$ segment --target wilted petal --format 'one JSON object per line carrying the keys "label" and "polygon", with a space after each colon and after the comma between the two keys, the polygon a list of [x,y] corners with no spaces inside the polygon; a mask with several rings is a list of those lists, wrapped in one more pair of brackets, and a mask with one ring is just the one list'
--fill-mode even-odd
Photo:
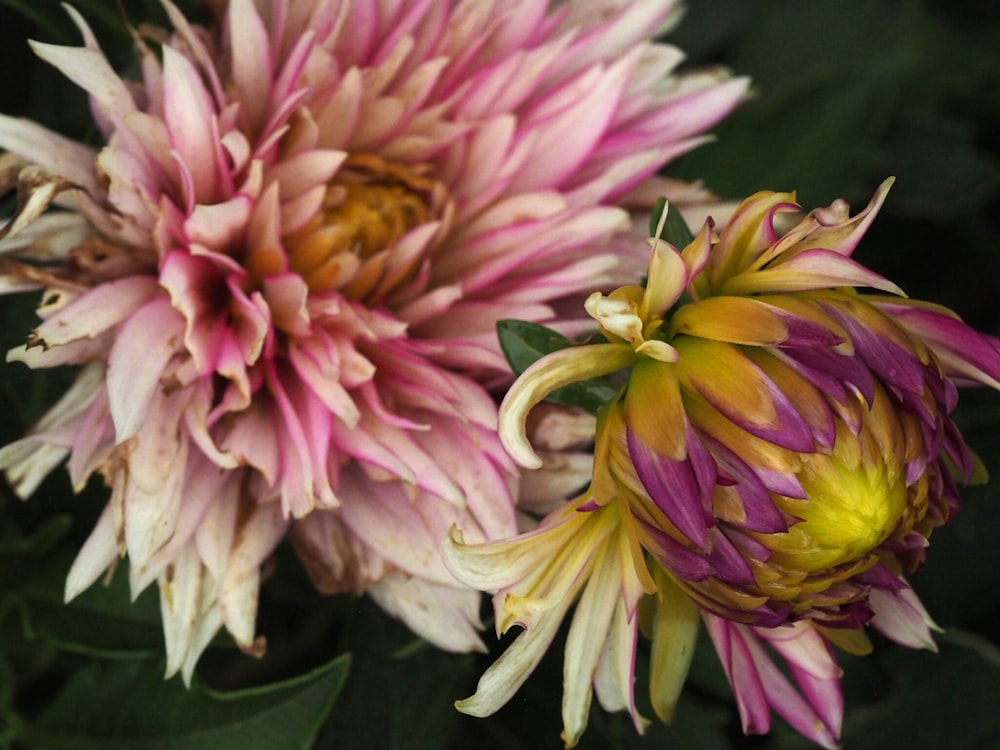
{"label": "wilted petal", "polygon": [[371,596],[389,614],[405,622],[410,629],[444,651],[456,653],[463,653],[486,650],[477,632],[479,626],[479,595],[467,589],[437,584],[395,571],[384,577],[369,589]]}

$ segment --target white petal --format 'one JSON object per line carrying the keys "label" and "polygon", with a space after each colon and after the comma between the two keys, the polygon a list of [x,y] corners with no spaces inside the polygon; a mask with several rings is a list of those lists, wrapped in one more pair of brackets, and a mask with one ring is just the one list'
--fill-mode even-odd
{"label": "white petal", "polygon": [[159,579],[161,613],[163,624],[167,659],[165,676],[169,677],[181,670],[193,644],[195,628],[199,618],[198,609],[201,597],[202,580],[204,569],[192,545],[185,549]]}
{"label": "white petal", "polygon": [[129,90],[120,77],[116,74],[103,53],[95,49],[67,47],[29,41],[33,50],[38,56],[58,69],[68,78],[90,94],[99,107],[108,115],[115,118],[123,118],[135,109],[135,103]]}
{"label": "white petal", "polygon": [[480,593],[473,590],[440,585],[396,571],[391,573],[369,588],[367,593],[390,615],[401,620],[414,632],[442,650],[452,653],[485,652],[486,649],[478,635]]}
{"label": "white petal", "polygon": [[118,559],[119,553],[117,538],[111,505],[107,504],[93,530],[75,559],[67,576],[64,589],[64,602],[69,602],[93,584]]}

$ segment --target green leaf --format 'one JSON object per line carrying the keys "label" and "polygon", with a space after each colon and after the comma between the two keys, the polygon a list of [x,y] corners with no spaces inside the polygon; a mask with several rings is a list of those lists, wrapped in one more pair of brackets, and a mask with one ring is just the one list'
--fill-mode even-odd
{"label": "green leaf", "polygon": [[657,202],[650,216],[650,226],[649,233],[650,237],[655,237],[663,210],[668,212],[664,227],[659,237],[679,249],[683,249],[693,241],[694,237],[682,215],[679,211],[673,210],[665,198],[660,197]]}
{"label": "green leaf", "polygon": [[11,527],[5,528],[3,535],[0,539],[0,558],[5,564],[9,564],[8,558],[24,557],[32,561],[43,558],[55,548],[59,542],[63,540],[73,524],[73,520],[68,514],[58,513],[43,520],[33,532],[26,536]]}
{"label": "green leaf", "polygon": [[[497,330],[501,348],[515,373],[519,375],[538,359],[552,352],[572,346],[573,342],[558,332],[541,325],[524,321],[506,319],[498,321]],[[615,397],[619,390],[605,379],[595,378],[575,383],[550,393],[544,401],[557,404],[580,407],[592,413]]]}
{"label": "green leaf", "polygon": [[518,320],[504,319],[497,322],[497,330],[501,348],[515,373],[519,375],[538,359],[552,352],[569,347],[573,344],[568,338],[553,330],[539,324]]}
{"label": "green leaf", "polygon": [[6,654],[0,651],[0,722],[9,714],[14,700],[16,676],[12,665]]}
{"label": "green leaf", "polygon": [[358,601],[356,612],[346,625],[341,647],[352,652],[354,661],[351,675],[344,695],[334,709],[316,747],[334,750],[372,750],[376,748],[405,748],[409,750],[448,750],[456,746],[452,741],[461,723],[474,721],[456,711],[454,701],[469,694],[475,677],[475,656],[444,653],[433,647],[418,648],[412,633],[402,624],[392,619],[367,598]]}
{"label": "green leaf", "polygon": [[53,704],[36,721],[26,724],[22,739],[31,746],[57,750],[267,750],[282,748],[308,750],[337,699],[346,680],[350,666],[350,655],[344,655],[308,674],[282,682],[230,693],[218,693],[197,684],[188,690],[177,680],[165,681],[154,663],[133,662],[94,663],[74,674]]}
{"label": "green leaf", "polygon": [[34,636],[39,637],[60,648],[86,655],[104,658],[139,658],[163,653],[163,640],[158,598],[155,585],[148,588],[133,603],[130,596],[126,564],[119,566],[109,581],[96,583],[67,605],[63,600],[63,585],[68,568],[67,559],[61,556],[19,592],[26,607]]}

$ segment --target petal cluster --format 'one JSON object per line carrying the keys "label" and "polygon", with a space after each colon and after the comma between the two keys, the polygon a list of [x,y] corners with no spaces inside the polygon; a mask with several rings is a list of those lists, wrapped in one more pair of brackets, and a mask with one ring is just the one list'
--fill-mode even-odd
{"label": "petal cluster", "polygon": [[[933,648],[932,622],[904,578],[923,563],[931,533],[959,509],[958,485],[979,479],[975,460],[951,418],[959,383],[1000,387],[1000,348],[995,340],[975,332],[948,309],[904,297],[898,287],[852,259],[853,251],[885,200],[891,181],[885,182],[869,205],[854,217],[842,201],[789,223],[800,210],[791,194],[762,192],[745,200],[719,234],[710,221],[686,248],[678,250],[655,234],[646,286],[622,287],[606,297],[596,292],[585,304],[607,342],[563,349],[540,359],[514,384],[501,408],[501,433],[511,454],[526,467],[539,465],[524,431],[526,414],[554,388],[629,367],[628,380],[598,420],[593,482],[575,508],[577,514],[631,519],[616,532],[630,554],[614,562],[622,570],[644,569],[654,582],[651,703],[661,718],[669,719],[688,668],[697,621],[704,621],[735,692],[745,732],[767,732],[772,708],[819,745],[836,746],[843,708],[832,644],[860,654],[870,650],[866,625],[907,646]],[[523,592],[527,580],[512,573],[503,585],[508,599]],[[575,581],[598,574],[588,568],[567,566],[558,574]],[[495,544],[515,555],[519,542],[515,539]],[[580,671],[572,679],[587,684],[594,675]],[[459,578],[467,574],[455,555],[452,566]],[[787,670],[775,666],[774,654],[786,661]]]}
{"label": "petal cluster", "polygon": [[124,80],[112,68],[83,18],[69,10],[85,41],[82,48],[33,43],[36,53],[89,93],[103,147],[80,145],[31,122],[0,116],[5,176],[15,176],[22,202],[0,237],[2,290],[44,289],[39,328],[8,357],[34,367],[82,365],[77,383],[26,438],[0,451],[0,465],[24,497],[63,459],[77,488],[98,473],[111,488],[111,501],[69,575],[66,594],[71,599],[124,554],[129,557],[133,591],[159,583],[171,672],[190,673],[210,637],[222,626],[251,654],[263,649],[254,627],[261,564],[287,534],[322,592],[365,591],[431,641],[451,650],[478,649],[476,592],[457,581],[442,562],[437,545],[454,523],[474,542],[507,536],[515,531],[516,470],[496,436],[497,408],[488,388],[510,377],[493,335],[497,318],[553,319],[557,303],[612,275],[631,225],[624,205],[668,160],[702,142],[703,132],[737,104],[747,83],[713,73],[673,76],[682,54],[650,39],[676,19],[675,2],[493,2],[233,0],[211,4],[216,16],[207,27],[191,24],[168,0],[162,0],[172,28],[149,34],[137,30],[138,80]]}

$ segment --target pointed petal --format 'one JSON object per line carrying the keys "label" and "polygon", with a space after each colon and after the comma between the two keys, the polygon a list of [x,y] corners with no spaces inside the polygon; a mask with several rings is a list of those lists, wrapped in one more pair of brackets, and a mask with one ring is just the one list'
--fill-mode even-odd
{"label": "pointed petal", "polygon": [[96,49],[68,47],[29,41],[34,53],[56,68],[81,88],[87,91],[105,114],[114,118],[123,118],[136,109],[135,103],[127,87],[120,77],[116,74],[103,53]]}
{"label": "pointed petal", "polygon": [[107,504],[90,535],[77,555],[66,578],[64,590],[64,601],[68,603],[90,586],[116,562],[120,553],[111,505]]}
{"label": "pointed petal", "polygon": [[905,297],[905,293],[897,285],[850,258],[829,249],[818,247],[802,251],[789,258],[782,257],[764,269],[738,275],[723,282],[720,289],[724,294],[743,295],[762,293],[786,293],[838,287],[868,287]]}
{"label": "pointed petal", "polygon": [[617,556],[609,552],[609,546],[606,541],[597,555],[592,573],[577,604],[566,642],[563,672],[562,714],[564,729],[561,736],[568,748],[576,745],[586,726],[592,695],[592,685],[614,613],[617,599],[621,596],[621,571],[616,568]]}
{"label": "pointed petal", "polygon": [[511,699],[538,665],[554,638],[572,600],[567,599],[554,609],[547,612],[545,617],[538,618],[532,627],[522,632],[504,652],[497,661],[492,664],[480,678],[474,696],[456,702],[455,707],[463,713],[478,717],[486,717],[496,712]]}
{"label": "pointed petal", "polygon": [[650,685],[650,700],[657,716],[666,723],[671,722],[682,689],[687,677],[694,651],[695,642],[700,626],[699,608],[690,597],[685,594],[660,566],[655,566],[654,574],[657,585],[656,608],[653,626]]}
{"label": "pointed petal", "polygon": [[900,644],[912,648],[922,648],[934,651],[938,650],[930,631],[941,631],[928,614],[914,591],[908,587],[897,592],[892,592],[874,586],[869,593],[869,599],[874,615],[870,623],[887,637]]}
{"label": "pointed petal", "polygon": [[142,307],[122,326],[108,359],[107,386],[111,414],[115,425],[117,442],[122,443],[135,435],[143,424],[149,402],[160,383],[166,365],[177,349],[177,338],[183,329],[183,321],[165,297],[158,297]]}
{"label": "pointed petal", "polygon": [[792,346],[831,347],[841,343],[842,338],[829,329],[810,320],[799,317],[778,307],[754,298],[730,296],[713,296],[683,307],[671,318],[671,334],[685,334],[719,341],[756,346]]}

